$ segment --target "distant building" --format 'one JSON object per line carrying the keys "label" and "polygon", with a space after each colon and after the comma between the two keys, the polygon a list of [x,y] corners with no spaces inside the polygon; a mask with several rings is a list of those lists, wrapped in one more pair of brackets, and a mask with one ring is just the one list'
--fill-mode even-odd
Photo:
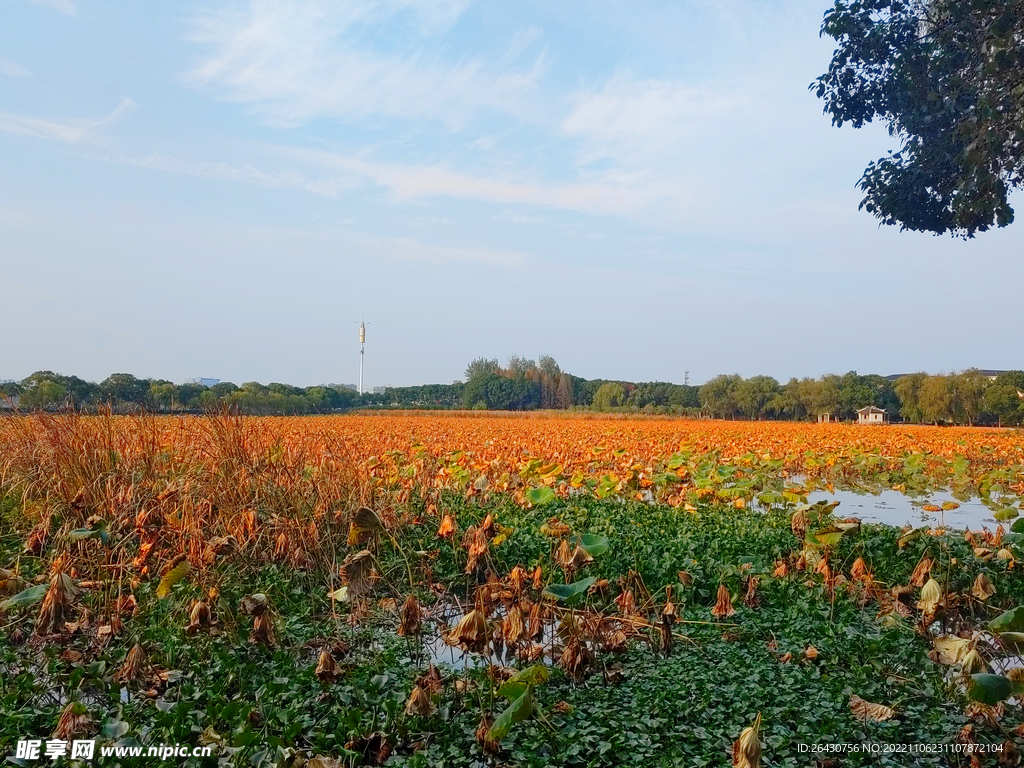
{"label": "distant building", "polygon": [[345,383],[340,384],[338,383],[330,383],[325,386],[330,388],[337,389],[345,389],[358,392],[357,384],[353,384]]}
{"label": "distant building", "polygon": [[186,379],[186,383],[197,384],[208,388],[221,383],[221,379],[213,378],[197,377],[197,378]]}
{"label": "distant building", "polygon": [[371,389],[373,394],[382,394],[393,387],[389,385],[384,385],[382,386],[376,386]]}
{"label": "distant building", "polygon": [[882,424],[886,423],[886,411],[873,405],[869,405],[857,411],[859,424]]}
{"label": "distant building", "polygon": [[819,413],[817,419],[818,423],[837,423],[838,419],[835,415],[831,413],[826,412],[824,413]]}
{"label": "distant building", "polygon": [[5,396],[0,393],[0,410],[13,410],[18,407],[20,398],[18,394]]}

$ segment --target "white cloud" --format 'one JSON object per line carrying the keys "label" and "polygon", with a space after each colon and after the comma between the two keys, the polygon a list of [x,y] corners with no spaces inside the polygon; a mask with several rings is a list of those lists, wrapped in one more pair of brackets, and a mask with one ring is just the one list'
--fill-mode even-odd
{"label": "white cloud", "polygon": [[[341,4],[317,0],[274,1],[251,0],[245,8],[205,15],[195,20],[191,40],[208,47],[208,54],[189,72],[188,81],[209,88],[227,100],[247,104],[271,124],[283,126],[301,124],[318,117],[328,116],[351,122],[375,116],[421,120],[436,120],[458,129],[479,110],[515,110],[539,73],[540,61],[526,71],[498,70],[476,57],[447,62],[438,55],[436,46],[429,51],[422,45],[426,39],[444,32],[464,12],[469,0],[428,3],[406,0]],[[388,51],[370,44],[381,23],[387,21],[393,28],[405,20],[407,45]]]}
{"label": "white cloud", "polygon": [[29,71],[15,62],[4,59],[0,59],[0,76],[15,78],[21,78],[30,76]]}
{"label": "white cloud", "polygon": [[52,8],[66,15],[74,17],[77,16],[77,9],[74,3],[70,0],[32,0],[34,3]]}
{"label": "white cloud", "polygon": [[17,135],[74,143],[81,141],[99,142],[95,132],[97,128],[107,127],[121,120],[135,109],[135,102],[128,98],[123,98],[119,105],[107,116],[98,121],[78,119],[60,121],[48,120],[11,113],[0,112],[0,130]]}

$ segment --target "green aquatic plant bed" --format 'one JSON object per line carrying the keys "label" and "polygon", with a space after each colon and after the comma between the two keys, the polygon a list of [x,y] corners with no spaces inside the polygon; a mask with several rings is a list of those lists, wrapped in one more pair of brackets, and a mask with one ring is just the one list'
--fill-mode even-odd
{"label": "green aquatic plant bed", "polygon": [[[1024,579],[1014,561],[1018,546],[1013,535],[996,547],[952,533],[938,536],[871,525],[841,527],[824,506],[806,509],[808,532],[795,535],[791,510],[760,511],[713,503],[691,513],[664,506],[587,498],[526,509],[498,496],[483,503],[447,498],[439,511],[452,514],[457,531],[439,540],[434,519],[411,512],[378,539],[350,546],[339,540],[337,564],[361,546],[372,550],[377,575],[365,602],[355,609],[337,569],[263,564],[241,552],[220,556],[205,571],[186,574],[157,598],[159,578],[140,580],[133,591],[138,607],[110,637],[97,630],[116,595],[85,587],[74,602],[73,631],[35,637],[39,600],[8,604],[0,617],[0,751],[13,757],[17,739],[49,739],[69,701],[80,703],[100,744],[209,744],[215,757],[190,762],[236,766],[360,765],[457,766],[718,766],[728,764],[731,745],[760,712],[763,766],[968,766],[970,757],[956,750],[958,735],[983,745],[1024,746],[1014,732],[1024,717],[1014,698],[989,709],[970,704],[960,667],[934,661],[933,636],[969,635],[1024,601]],[[546,590],[554,613],[543,656],[512,666],[549,668],[510,692],[501,685],[510,672],[488,667],[489,653],[437,653],[436,637],[472,608],[478,583],[505,576],[522,565],[535,602]],[[635,620],[618,653],[594,643],[582,666],[568,670],[556,663],[575,623],[620,615],[619,599],[628,588],[636,600]],[[907,584],[925,557],[945,600],[927,626],[915,605],[923,589],[910,586],[909,616],[861,590],[853,574],[858,560],[872,572],[878,595]],[[48,572],[47,558],[25,554],[15,512],[4,502],[9,528],[0,538],[0,567],[17,570],[27,589]],[[410,577],[425,615],[417,631],[397,635]],[[462,535],[490,524],[488,547],[472,569]],[[851,696],[893,708],[893,717],[879,721],[856,719]],[[274,642],[251,642],[261,609],[243,600],[263,594]],[[441,678],[421,709],[407,707],[416,684],[425,689],[432,660]],[[977,645],[993,673],[1007,646],[988,634]],[[137,644],[145,654],[145,672],[125,682],[125,659]],[[213,624],[187,633],[196,600],[211,606]],[[478,732],[483,720],[508,726],[497,745]],[[102,551],[118,544],[92,535],[73,544]],[[971,595],[980,573],[996,590],[984,600]],[[334,674],[315,674],[325,651],[336,666]],[[713,615],[724,585],[731,615]],[[583,552],[567,563],[558,550],[562,542]],[[661,630],[667,603],[672,603],[669,643]],[[140,765],[145,761],[108,757],[101,765]],[[885,745],[915,745],[918,751],[885,751]],[[488,629],[500,623],[500,606],[488,616]],[[814,571],[823,556],[831,574]],[[981,756],[995,765],[998,753]]]}

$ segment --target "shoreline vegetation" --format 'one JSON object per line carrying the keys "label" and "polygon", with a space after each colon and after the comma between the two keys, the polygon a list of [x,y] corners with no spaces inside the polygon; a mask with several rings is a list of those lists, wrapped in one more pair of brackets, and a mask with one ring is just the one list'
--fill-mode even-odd
{"label": "shoreline vegetation", "polygon": [[[943,484],[1019,515],[1024,491],[1024,437],[1017,431],[922,427],[875,429],[767,422],[364,416],[302,418],[126,416],[43,413],[0,420],[0,704],[0,747],[10,754],[17,738],[93,739],[108,748],[169,743],[213,747],[212,765],[265,768],[556,766],[751,766],[803,766],[833,743],[878,744],[880,750],[843,754],[844,766],[963,766],[1011,761],[1024,745],[1018,641],[1024,637],[1024,524],[969,532],[863,524],[832,504],[807,504],[811,484],[876,483],[915,494]],[[915,744],[936,745],[934,751],[884,749]]]}
{"label": "shoreline vegetation", "polygon": [[382,411],[487,411],[595,413],[759,421],[815,421],[824,414],[836,421],[856,421],[858,409],[871,406],[883,409],[889,422],[999,426],[1017,426],[1024,423],[1024,371],[1007,371],[989,374],[974,368],[948,375],[909,374],[897,377],[851,373],[799,379],[794,378],[783,384],[768,376],[720,375],[701,385],[584,379],[563,371],[551,357],[541,356],[538,362],[513,356],[503,368],[497,361],[480,358],[471,362],[465,372],[465,381],[408,387],[385,387],[360,394],[348,385],[321,385],[302,388],[280,383],[175,384],[167,380],[141,379],[126,373],[113,374],[100,383],[42,370],[19,382],[0,383],[0,412],[69,409],[95,413],[105,410],[123,414],[138,411],[202,414],[225,410],[244,415],[295,415]]}

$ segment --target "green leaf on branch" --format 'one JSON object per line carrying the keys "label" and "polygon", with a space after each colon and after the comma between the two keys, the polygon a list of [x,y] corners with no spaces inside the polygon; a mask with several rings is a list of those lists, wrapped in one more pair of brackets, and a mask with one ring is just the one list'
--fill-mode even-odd
{"label": "green leaf on branch", "polygon": [[1014,692],[1014,684],[1004,676],[985,673],[971,675],[968,685],[968,695],[971,700],[994,706],[1010,697]]}
{"label": "green leaf on branch", "polygon": [[532,488],[527,491],[525,496],[532,506],[543,506],[554,501],[557,497],[552,489],[544,487]]}
{"label": "green leaf on branch", "polygon": [[569,605],[573,604],[586,595],[589,590],[597,581],[596,577],[588,577],[579,581],[569,584],[554,584],[550,585],[544,590],[543,595]]}
{"label": "green leaf on branch", "polygon": [[511,701],[519,698],[530,686],[545,682],[549,676],[548,669],[542,664],[538,664],[519,671],[511,677],[498,689],[496,694]]}
{"label": "green leaf on branch", "polygon": [[43,599],[48,589],[48,584],[40,584],[26,589],[10,598],[0,603],[0,610],[8,610],[12,608],[35,603]]}
{"label": "green leaf on branch", "polygon": [[535,706],[532,691],[532,684],[528,684],[523,693],[508,706],[496,719],[488,734],[490,738],[499,741],[507,735],[514,724],[529,719],[533,713]]}
{"label": "green leaf on branch", "polygon": [[603,554],[609,551],[610,547],[610,543],[608,537],[600,535],[588,534],[582,534],[575,539],[574,545],[579,545],[590,557],[595,557]]}

